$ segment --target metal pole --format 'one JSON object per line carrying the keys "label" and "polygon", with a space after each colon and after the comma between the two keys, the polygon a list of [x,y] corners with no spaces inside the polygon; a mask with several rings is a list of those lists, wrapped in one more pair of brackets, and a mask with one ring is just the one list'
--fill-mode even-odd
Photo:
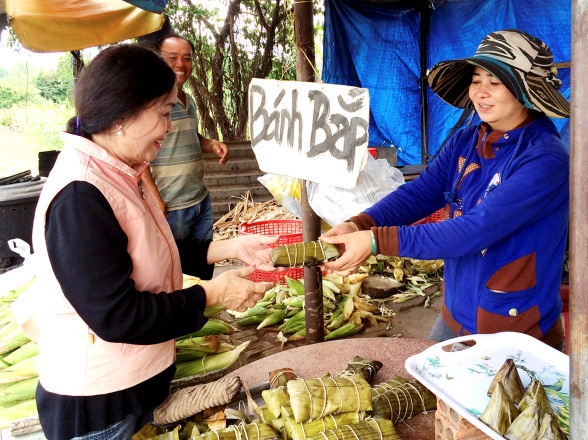
{"label": "metal pole", "polygon": [[430,157],[428,153],[428,120],[427,91],[428,84],[426,76],[427,66],[427,36],[429,32],[429,24],[430,14],[428,4],[428,2],[423,2],[419,4],[420,16],[420,73],[421,99],[421,146],[422,150],[421,155],[421,164],[428,164]]}
{"label": "metal pole", "polygon": [[[308,0],[295,0],[293,4],[294,20],[294,35],[297,52],[296,61],[296,77],[297,81],[315,82],[315,57],[313,11],[313,2]],[[323,302],[322,304],[322,275],[318,266],[304,268],[305,310],[306,332],[306,344],[324,342]],[[303,230],[303,241],[315,241],[320,234],[320,219],[309,205],[306,188],[306,182],[303,180],[301,197]]]}
{"label": "metal pole", "polygon": [[570,439],[575,440],[585,438],[588,430],[588,399],[588,390],[586,381],[588,370],[588,325],[586,314],[588,307],[588,295],[585,290],[588,283],[588,273],[585,268],[588,257],[588,236],[586,232],[586,222],[588,218],[588,191],[585,174],[588,167],[588,145],[583,124],[588,108],[588,97],[585,92],[588,88],[588,77],[586,73],[588,65],[584,44],[588,30],[588,0],[574,0],[572,4],[571,103],[570,160],[570,244],[569,248],[570,270],[569,318],[570,364]]}

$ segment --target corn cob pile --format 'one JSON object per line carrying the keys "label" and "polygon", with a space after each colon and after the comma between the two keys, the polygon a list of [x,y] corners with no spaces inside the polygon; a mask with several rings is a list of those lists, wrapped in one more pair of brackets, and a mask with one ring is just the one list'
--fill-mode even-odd
{"label": "corn cob pile", "polygon": [[14,319],[10,307],[12,302],[35,281],[30,281],[3,294],[0,299],[0,430],[8,427],[11,421],[36,415],[37,411],[35,400],[35,392],[38,381],[38,353],[37,344],[29,339],[22,331]]}
{"label": "corn cob pile", "polygon": [[[362,281],[368,274],[354,274],[346,277],[330,274],[324,277],[322,282],[325,335],[325,341],[349,336],[359,332],[364,326],[364,320],[368,320],[373,325],[377,325],[378,321],[389,322],[393,314],[383,314],[379,306],[361,297],[360,293]],[[257,329],[278,325],[278,337],[282,342],[304,340],[306,335],[306,327],[304,305],[304,291],[303,280],[295,280],[285,276],[286,284],[278,284],[268,291],[256,305],[243,312],[228,312],[234,315],[238,326],[257,325]]]}
{"label": "corn cob pile", "polygon": [[[27,283],[12,290],[0,293],[0,429],[6,429],[12,421],[37,415],[35,392],[38,382],[38,351],[37,344],[26,337],[14,319],[10,307],[18,295],[30,287],[31,283]],[[209,320],[202,329],[195,333],[177,339],[177,370],[174,380],[195,376],[203,376],[226,369],[235,362],[248,343],[244,343],[236,347],[224,336],[233,332],[234,328],[227,323],[215,317],[223,308],[213,306],[206,308],[205,313]],[[184,277],[184,288],[201,281],[193,277]]]}
{"label": "corn cob pile", "polygon": [[[208,319],[207,323],[197,332],[176,338],[176,372],[174,376],[175,380],[198,376],[205,378],[209,374],[225,370],[238,360],[240,354],[248,347],[249,340],[237,346],[233,345],[226,335],[232,334],[235,329],[229,324],[218,317],[219,313],[225,309],[220,306],[210,306],[205,309],[204,314]],[[202,282],[199,278],[184,275],[182,287],[186,288]]]}

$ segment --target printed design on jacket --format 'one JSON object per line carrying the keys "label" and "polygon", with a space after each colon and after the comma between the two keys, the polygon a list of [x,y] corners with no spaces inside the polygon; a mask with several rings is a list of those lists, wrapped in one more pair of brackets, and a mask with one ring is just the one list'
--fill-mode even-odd
{"label": "printed design on jacket", "polygon": [[[459,190],[462,183],[467,175],[476,170],[480,169],[482,167],[477,163],[469,163],[466,168],[460,181],[458,184],[457,189]],[[458,162],[458,175],[461,171],[464,164],[466,159],[465,158],[460,156]]]}

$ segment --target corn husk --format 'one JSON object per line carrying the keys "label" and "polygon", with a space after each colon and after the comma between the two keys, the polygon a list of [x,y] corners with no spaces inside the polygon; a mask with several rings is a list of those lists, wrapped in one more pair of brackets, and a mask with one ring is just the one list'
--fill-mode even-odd
{"label": "corn husk", "polygon": [[529,406],[535,403],[540,404],[540,413],[539,418],[541,421],[546,413],[553,414],[553,410],[549,401],[548,397],[542,384],[539,380],[534,378],[527,388],[523,396],[518,405],[519,411],[524,411]]}
{"label": "corn husk", "polygon": [[201,329],[193,333],[176,338],[176,342],[177,341],[192,337],[192,338],[213,335],[230,334],[234,333],[235,329],[231,325],[224,321],[220,319],[216,318],[210,318],[204,325]]}
{"label": "corn husk", "polygon": [[349,361],[346,368],[339,373],[339,377],[348,377],[357,374],[361,375],[367,382],[371,382],[371,380],[376,373],[381,369],[383,365],[381,362],[375,360],[359,357],[361,356],[355,356],[353,360]]}
{"label": "corn husk", "polygon": [[252,423],[246,424],[242,423],[240,424],[231,426],[222,430],[206,432],[198,436],[190,438],[193,440],[240,440],[244,439],[253,440],[271,440],[280,438],[271,425],[263,423]]}
{"label": "corn husk", "polygon": [[3,361],[11,365],[14,365],[24,360],[32,357],[38,355],[38,347],[37,343],[33,341],[29,341],[3,358]]}
{"label": "corn husk", "polygon": [[0,411],[0,431],[9,427],[11,422],[17,420],[33,416],[37,414],[37,409],[35,397],[21,402],[8,408],[4,409]]}
{"label": "corn husk", "polygon": [[556,418],[551,414],[545,414],[541,422],[538,435],[538,440],[565,440],[566,438],[559,425]]}
{"label": "corn husk", "polygon": [[281,406],[290,407],[290,401],[285,387],[279,387],[273,389],[263,390],[261,394],[262,398],[266,404],[268,409],[276,418],[281,416]]}
{"label": "corn husk", "polygon": [[370,418],[355,424],[349,424],[336,429],[327,431],[310,438],[309,440],[393,440],[400,440],[400,437],[397,433],[392,422],[390,420],[374,418]]}
{"label": "corn husk", "polygon": [[38,382],[38,377],[33,377],[18,382],[14,382],[0,385],[0,406],[7,407],[7,408],[21,402],[32,399],[34,398]]}
{"label": "corn husk", "polygon": [[520,413],[510,425],[504,434],[504,437],[509,440],[536,440],[538,435],[541,420],[540,416],[541,408],[541,404],[537,403],[533,403]]}
{"label": "corn husk", "polygon": [[364,420],[366,417],[366,412],[347,412],[326,416],[309,422],[297,423],[293,417],[286,418],[285,423],[285,428],[288,438],[292,440],[304,440],[325,431],[341,428],[343,425],[354,424]]}
{"label": "corn husk", "polygon": [[2,371],[0,371],[0,384],[4,384],[21,381],[25,379],[36,377],[39,373],[38,364],[38,355],[23,360],[18,363],[6,368]]}
{"label": "corn husk", "polygon": [[483,412],[479,417],[480,420],[495,431],[502,435],[506,432],[508,428],[520,413],[518,409],[512,401],[506,394],[503,387],[502,382],[498,381],[496,384],[491,397],[486,407]]}
{"label": "corn husk", "polygon": [[491,396],[498,382],[502,383],[505,392],[512,402],[518,405],[525,392],[525,388],[519,375],[515,364],[512,359],[507,359],[503,364],[493,379],[487,392],[487,396]]}
{"label": "corn husk", "polygon": [[390,420],[395,423],[406,419],[423,412],[436,409],[436,396],[430,391],[416,380],[401,384],[383,393],[373,397],[373,405],[372,416]]}
{"label": "corn husk", "polygon": [[336,245],[326,243],[319,240],[309,242],[295,243],[279,246],[273,249],[270,255],[270,259],[275,267],[296,267],[318,263],[338,258],[339,256],[339,251]]}
{"label": "corn husk", "polygon": [[178,379],[225,370],[238,360],[239,356],[245,348],[249,345],[250,341],[245,341],[234,349],[226,352],[211,354],[188,362],[178,363],[174,379]]}
{"label": "corn husk", "polygon": [[300,379],[292,380],[287,383],[287,389],[293,414],[297,423],[309,421],[332,414],[344,412],[372,411],[371,388],[368,382],[358,374],[345,378],[338,378],[327,376],[310,380]]}
{"label": "corn husk", "polygon": [[179,363],[190,361],[214,353],[221,353],[230,351],[236,348],[233,344],[222,338],[218,335],[208,335],[210,336],[196,337],[190,337],[177,341],[176,342],[176,362]]}
{"label": "corn husk", "polygon": [[398,386],[409,382],[408,380],[400,376],[395,375],[383,382],[372,387],[372,402],[375,398],[375,397],[388,391]]}

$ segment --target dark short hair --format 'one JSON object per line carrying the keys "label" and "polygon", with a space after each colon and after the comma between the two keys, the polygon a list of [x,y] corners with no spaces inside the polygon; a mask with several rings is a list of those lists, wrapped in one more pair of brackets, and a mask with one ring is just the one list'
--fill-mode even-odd
{"label": "dark short hair", "polygon": [[175,38],[183,40],[187,42],[190,46],[193,54],[195,53],[195,47],[193,43],[188,39],[187,38],[177,34],[168,34],[156,41],[155,45],[154,46],[154,50],[156,50],[159,54],[161,51],[161,47],[165,41],[166,40],[170,38]]}
{"label": "dark short hair", "polygon": [[[109,47],[101,51],[83,70],[74,88],[75,106],[79,120],[78,134],[88,138],[95,134],[100,133],[112,127],[120,119],[134,117],[153,103],[171,92],[176,83],[176,76],[172,70],[159,55],[151,50],[135,44],[123,44]],[[70,133],[76,133],[76,116],[68,122],[66,130]]]}

